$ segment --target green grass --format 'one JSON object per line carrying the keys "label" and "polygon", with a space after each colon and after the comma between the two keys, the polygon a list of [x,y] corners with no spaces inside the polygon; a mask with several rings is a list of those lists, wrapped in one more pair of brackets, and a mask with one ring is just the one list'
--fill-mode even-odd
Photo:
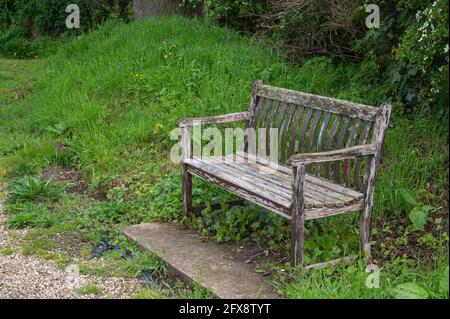
{"label": "green grass", "polygon": [[98,286],[92,283],[88,283],[83,286],[79,288],[75,289],[78,294],[85,295],[96,295],[100,294],[101,290]]}
{"label": "green grass", "polygon": [[4,256],[9,256],[13,254],[14,253],[14,249],[10,246],[4,246],[2,247],[1,248],[1,254]]}
{"label": "green grass", "polygon": [[[188,224],[204,235],[212,234],[217,241],[239,240],[250,235],[274,249],[287,249],[289,245],[289,225],[285,220],[254,207],[234,210],[232,214],[219,214],[206,210],[200,218],[181,219],[180,172],[169,160],[169,150],[173,143],[168,135],[178,119],[187,116],[211,115],[246,110],[253,80],[259,78],[269,84],[376,105],[387,101],[387,83],[373,78],[363,65],[339,62],[321,57],[311,59],[302,66],[287,65],[279,52],[230,31],[202,22],[176,18],[147,20],[131,24],[107,23],[98,30],[62,46],[56,54],[44,60],[26,61],[0,60],[0,104],[0,171],[10,183],[28,175],[38,175],[47,166],[76,167],[89,187],[89,191],[106,193],[106,200],[95,202],[83,196],[63,194],[57,203],[30,203],[31,207],[8,206],[5,210],[10,214],[9,227],[37,227],[40,236],[52,240],[58,229],[69,238],[76,238],[88,247],[101,239],[101,231],[108,230],[115,245],[139,251],[120,233],[124,225],[157,219],[164,219]],[[420,205],[432,205],[439,213],[429,217],[428,228],[440,218],[448,221],[448,114],[428,117],[418,114],[407,117],[399,106],[395,105],[387,136],[374,199],[374,237],[381,240],[378,257],[383,259],[381,289],[368,289],[365,285],[366,272],[362,265],[317,271],[298,276],[283,265],[275,267],[274,285],[287,297],[372,298],[393,298],[399,285],[414,282],[428,292],[426,297],[446,297],[439,283],[448,266],[448,230],[444,228],[430,233],[430,229],[410,234],[405,231],[409,213],[414,207],[402,196],[402,190],[408,190]],[[358,254],[358,217],[351,215],[307,223],[306,262],[322,261],[346,254]],[[143,255],[133,262],[126,263],[112,254],[107,265],[95,265],[88,270],[96,273],[131,275],[147,267],[159,274],[165,272],[159,261]],[[194,204],[223,200],[230,196],[196,179],[194,183]],[[404,256],[390,243],[405,243],[428,246],[433,258],[422,261],[419,252]],[[47,249],[28,243],[24,250],[30,254]]]}

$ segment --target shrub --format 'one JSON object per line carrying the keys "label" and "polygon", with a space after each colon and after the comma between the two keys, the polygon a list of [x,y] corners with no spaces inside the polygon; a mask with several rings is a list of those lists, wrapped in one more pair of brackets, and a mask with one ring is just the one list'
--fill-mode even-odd
{"label": "shrub", "polygon": [[127,0],[117,0],[113,1],[101,0],[97,1],[83,0],[73,0],[69,3],[76,4],[80,7],[80,29],[67,29],[65,25],[65,20],[68,14],[65,9],[69,2],[62,0],[0,0],[0,56],[19,58],[28,58],[41,55],[55,46],[51,38],[64,37],[69,37],[73,35],[78,35],[91,29],[110,18],[120,18],[125,21],[130,20],[131,9],[131,1]]}
{"label": "shrub", "polygon": [[223,26],[227,26],[240,31],[249,32],[255,32],[259,27],[259,18],[268,8],[268,2],[263,0],[250,1],[240,0],[222,0],[220,1],[206,1],[208,5],[208,9],[207,11],[210,18],[216,21]]}
{"label": "shrub", "polygon": [[[411,65],[414,70],[411,76],[419,75],[422,83],[416,80],[421,85],[416,92],[409,93],[408,100],[415,98],[416,96],[422,107],[429,107],[440,98],[440,94],[443,89],[448,87],[448,77],[449,49],[448,38],[449,34],[448,27],[448,1],[442,0],[431,1],[424,10],[417,11],[416,18],[411,27],[407,29],[400,42],[394,56],[396,61]],[[449,107],[447,102],[445,107]]]}
{"label": "shrub", "polygon": [[438,110],[445,113],[448,107],[448,0],[433,0],[421,1],[411,0],[393,1],[389,0],[380,2],[380,29],[367,29],[365,25],[367,1],[357,0],[334,1],[330,0],[301,0],[241,1],[221,0],[217,1],[207,1],[209,17],[221,24],[241,31],[259,34],[270,38],[276,46],[282,47],[284,51],[291,60],[301,62],[315,55],[326,55],[346,60],[358,61],[366,65],[372,64],[378,66],[367,71],[366,76],[378,79],[379,86],[389,83],[388,95],[395,104],[403,106],[409,112],[413,107],[428,112]]}

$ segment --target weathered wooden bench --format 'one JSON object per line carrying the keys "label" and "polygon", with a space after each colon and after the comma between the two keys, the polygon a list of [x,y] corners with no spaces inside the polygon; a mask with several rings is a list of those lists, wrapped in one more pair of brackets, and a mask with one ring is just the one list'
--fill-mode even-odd
{"label": "weathered wooden bench", "polygon": [[[292,227],[291,242],[291,265],[303,267],[304,251],[304,229],[305,221],[356,211],[361,212],[360,225],[360,243],[367,262],[371,261],[371,215],[377,166],[380,160],[382,145],[387,128],[391,109],[391,105],[383,105],[377,108],[336,99],[265,85],[260,81],[256,81],[253,87],[249,110],[245,112],[202,118],[190,118],[179,121],[177,125],[183,129],[183,210],[186,215],[192,211],[192,174],[202,178],[244,199],[254,203],[291,220]],[[225,161],[212,157],[192,157],[191,126],[197,124],[201,125],[236,122],[244,121],[247,127],[258,129],[264,127],[278,129],[279,147],[279,165],[272,165],[267,159],[270,150],[268,146],[266,157],[249,153],[247,145],[244,150],[231,155],[235,161]],[[338,263],[339,259],[309,266],[303,268],[313,268]],[[360,174],[363,169],[366,173]]]}

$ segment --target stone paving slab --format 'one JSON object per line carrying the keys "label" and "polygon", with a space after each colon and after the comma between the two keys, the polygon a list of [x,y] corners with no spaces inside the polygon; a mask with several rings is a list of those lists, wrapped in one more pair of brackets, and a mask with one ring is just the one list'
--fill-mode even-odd
{"label": "stone paving slab", "polygon": [[162,223],[147,223],[127,227],[124,231],[125,235],[135,241],[143,248],[149,250],[167,262],[174,273],[190,285],[194,280],[198,282],[204,287],[210,290],[216,297],[228,299],[241,298],[245,299],[252,298],[279,298],[272,288],[264,282],[264,277],[256,273],[250,264],[233,259],[234,252],[231,245],[203,241],[192,231],[179,228],[173,225]]}

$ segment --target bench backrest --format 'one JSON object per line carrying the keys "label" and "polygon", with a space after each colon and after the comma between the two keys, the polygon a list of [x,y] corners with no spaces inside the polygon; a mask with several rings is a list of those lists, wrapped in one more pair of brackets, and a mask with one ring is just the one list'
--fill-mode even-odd
{"label": "bench backrest", "polygon": [[[321,96],[265,85],[259,80],[254,84],[249,111],[252,116],[248,126],[256,129],[261,128],[278,128],[278,134],[279,162],[284,164],[292,154],[318,152],[371,143],[381,146],[389,117],[390,109],[389,105],[378,108],[337,99]],[[309,172],[359,190],[363,189],[361,173],[365,166],[366,161],[355,159],[320,164],[308,166]],[[269,150],[270,140],[270,134],[267,130],[266,143],[266,150]]]}

